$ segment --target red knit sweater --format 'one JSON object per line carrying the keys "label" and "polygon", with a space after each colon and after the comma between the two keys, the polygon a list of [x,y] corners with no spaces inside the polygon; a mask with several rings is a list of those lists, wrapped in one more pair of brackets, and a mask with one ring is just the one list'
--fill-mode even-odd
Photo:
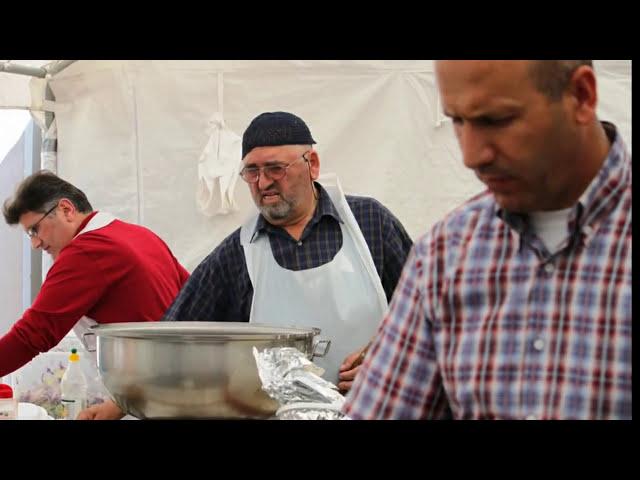
{"label": "red knit sweater", "polygon": [[[18,369],[39,353],[47,351],[57,345],[83,315],[101,323],[106,323],[159,320],[187,280],[189,273],[182,267],[164,242],[155,234],[144,227],[116,220],[106,226],[80,235],[60,251],[58,257],[48,272],[40,291],[33,304],[0,340],[0,376],[6,375]],[[92,213],[83,223],[78,231],[82,230],[96,213]]]}

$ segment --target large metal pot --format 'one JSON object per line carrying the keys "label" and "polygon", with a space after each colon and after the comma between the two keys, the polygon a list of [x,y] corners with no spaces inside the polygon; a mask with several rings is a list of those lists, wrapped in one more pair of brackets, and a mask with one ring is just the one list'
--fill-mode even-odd
{"label": "large metal pot", "polygon": [[325,355],[330,344],[326,341],[314,342],[314,337],[321,332],[316,328],[289,328],[247,323],[213,322],[135,322],[100,325],[91,328],[97,339],[97,366],[104,385],[121,409],[137,418],[256,418],[273,416],[279,405],[262,390],[253,353],[254,346],[259,350],[272,347],[295,347],[309,357]]}

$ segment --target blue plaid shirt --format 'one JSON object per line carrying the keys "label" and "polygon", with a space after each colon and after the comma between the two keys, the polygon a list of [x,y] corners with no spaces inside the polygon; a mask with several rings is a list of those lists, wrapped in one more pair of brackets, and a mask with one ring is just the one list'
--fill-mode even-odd
{"label": "blue plaid shirt", "polygon": [[[240,242],[240,228],[226,238],[195,270],[165,314],[163,320],[192,321],[225,321],[248,322],[253,295],[253,287],[248,273],[243,249]],[[317,207],[313,217],[305,228],[299,241],[294,240],[284,229],[271,225],[260,215],[253,236],[267,234],[275,261],[283,268],[295,271],[318,267],[331,261],[342,247],[341,219],[327,192],[316,182],[319,194]],[[347,201],[359,225],[370,251],[388,300],[390,300],[413,242],[398,219],[378,201],[372,198],[346,195]]]}
{"label": "blue plaid shirt", "polygon": [[613,144],[603,166],[568,217],[565,241],[550,252],[531,229],[526,216],[509,214],[498,207],[492,194],[485,192],[452,212],[417,241],[404,270],[388,312],[347,397],[344,410],[353,419],[426,419],[451,417],[461,419],[631,419],[632,378],[631,355],[632,299],[632,202],[631,156],[611,124],[604,125]]}

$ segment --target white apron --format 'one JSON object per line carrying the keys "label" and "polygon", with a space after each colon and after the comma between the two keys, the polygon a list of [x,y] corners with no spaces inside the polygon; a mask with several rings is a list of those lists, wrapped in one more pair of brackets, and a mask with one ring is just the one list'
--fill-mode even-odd
{"label": "white apron", "polygon": [[319,267],[300,271],[287,270],[279,266],[273,256],[267,235],[260,235],[254,242],[250,242],[259,215],[254,216],[242,226],[240,235],[245,254],[248,272],[254,289],[250,318],[250,322],[280,326],[315,327],[321,328],[321,338],[331,340],[331,345],[327,356],[314,358],[313,362],[325,369],[324,378],[337,385],[339,368],[346,356],[363,347],[371,340],[387,308],[386,296],[365,239],[347,202],[337,178],[332,174],[322,176],[318,181],[326,190],[343,221],[340,225],[343,238],[343,245],[332,261]]}

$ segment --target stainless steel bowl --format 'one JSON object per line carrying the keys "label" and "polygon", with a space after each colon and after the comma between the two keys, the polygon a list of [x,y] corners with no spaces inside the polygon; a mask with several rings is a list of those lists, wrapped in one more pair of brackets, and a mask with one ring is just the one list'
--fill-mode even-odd
{"label": "stainless steel bowl", "polygon": [[[295,347],[309,357],[325,355],[329,345],[325,340],[314,345],[314,337],[321,332],[316,328],[289,328],[257,324],[221,322],[136,322],[100,325],[92,328],[92,333],[96,335],[98,369],[104,385],[121,409],[137,418],[257,418],[273,416],[279,405],[262,390],[253,353],[254,346],[259,350],[272,347]],[[320,353],[314,353],[314,349],[325,349]]]}

